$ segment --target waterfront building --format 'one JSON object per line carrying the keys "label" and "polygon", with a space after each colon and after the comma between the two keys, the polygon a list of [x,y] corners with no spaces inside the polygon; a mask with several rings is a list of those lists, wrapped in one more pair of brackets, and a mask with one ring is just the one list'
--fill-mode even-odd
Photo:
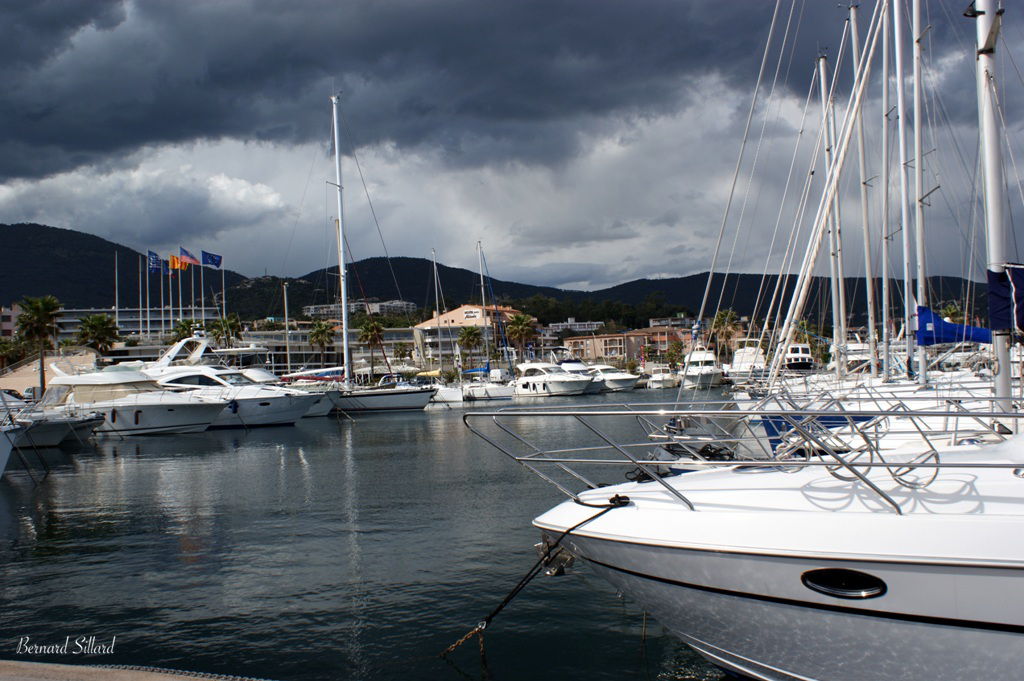
{"label": "waterfront building", "polygon": [[578,322],[574,317],[570,317],[564,322],[557,322],[549,324],[545,329],[553,335],[566,331],[570,331],[581,334],[594,332],[601,328],[606,324],[602,321],[594,321]]}
{"label": "waterfront building", "polygon": [[[395,300],[381,301],[374,299],[362,299],[347,302],[349,314],[363,312],[376,315],[397,316],[412,316],[416,314],[419,307],[414,303],[402,300]],[[327,319],[338,320],[341,316],[341,306],[339,302],[333,304],[311,305],[302,307],[302,311],[305,316],[316,319]]]}
{"label": "waterfront building", "polygon": [[564,340],[564,345],[570,349],[574,355],[585,361],[601,360],[616,361],[624,361],[631,358],[639,357],[644,347],[649,344],[650,336],[646,331],[626,331],[628,332],[570,337]]}

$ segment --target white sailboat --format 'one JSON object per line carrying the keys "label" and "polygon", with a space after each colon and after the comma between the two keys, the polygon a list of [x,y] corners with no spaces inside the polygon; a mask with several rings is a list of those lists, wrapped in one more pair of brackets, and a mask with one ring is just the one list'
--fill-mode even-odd
{"label": "white sailboat", "polygon": [[[1006,333],[995,347],[1004,370],[986,409],[949,400],[945,410],[762,410],[744,415],[751,424],[781,419],[792,425],[789,455],[772,463],[711,460],[713,450],[692,459],[690,468],[708,469],[679,475],[635,477],[637,481],[567,493],[572,498],[535,519],[549,549],[564,548],[581,559],[711,662],[741,677],[769,681],[948,681],[1019,678],[1024,652],[1024,544],[1013,540],[1024,527],[1024,435],[1005,436],[1021,414],[1011,413]],[[977,0],[966,14],[976,22],[979,108],[984,143],[989,272],[1001,275],[1006,256],[993,95],[993,58],[1001,13],[993,0]],[[995,445],[969,442],[947,446],[931,441],[921,419],[975,420],[1005,441]],[[886,418],[918,432],[916,444],[887,449],[872,428]],[[880,1],[855,85],[859,101],[882,23],[889,20],[889,4]],[[545,454],[534,439],[528,452],[514,457],[534,470]],[[551,470],[575,459],[559,442],[553,443]],[[714,418],[730,414],[724,410],[680,411],[677,418]],[[835,414],[842,413],[854,438],[835,438]],[[627,445],[609,443],[609,450],[637,465]],[[891,9],[897,37],[902,33],[902,6]],[[587,412],[550,412],[552,418],[585,419]],[[913,1],[914,35],[921,35],[919,0]],[[623,418],[657,417],[658,412],[628,411]],[[831,174],[827,193],[834,192],[837,178]],[[783,365],[783,356],[776,356],[775,372]],[[849,142],[849,117],[842,144]]]}
{"label": "white sailboat", "polygon": [[332,395],[337,409],[346,412],[410,410],[425,408],[436,392],[435,387],[403,384],[386,387],[360,388],[351,383],[354,372],[349,342],[349,321],[347,300],[342,173],[340,145],[340,95],[335,95],[331,97],[332,107],[332,120],[334,135],[334,155],[336,176],[337,208],[337,241],[339,272],[339,293],[342,317],[343,364],[345,368],[344,380],[337,395]]}

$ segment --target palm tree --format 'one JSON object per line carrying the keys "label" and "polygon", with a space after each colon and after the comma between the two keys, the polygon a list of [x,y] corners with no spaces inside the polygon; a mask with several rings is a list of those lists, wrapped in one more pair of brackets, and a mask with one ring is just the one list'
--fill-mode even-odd
{"label": "palm tree", "polygon": [[466,326],[461,329],[458,338],[458,343],[461,348],[466,348],[469,352],[470,364],[472,364],[472,351],[482,344],[483,337],[481,328],[476,326]]}
{"label": "palm tree", "polygon": [[506,327],[506,332],[509,339],[516,344],[517,348],[521,362],[525,356],[525,344],[536,335],[536,330],[533,324],[533,320],[530,316],[521,313],[517,313],[510,318]]}
{"label": "palm tree", "polygon": [[12,363],[21,360],[25,355],[24,344],[19,336],[14,338],[0,338],[0,370]]}
{"label": "palm tree", "polygon": [[182,319],[175,324],[171,331],[173,337],[172,342],[177,342],[183,340],[192,336],[195,320],[189,319]]}
{"label": "palm tree", "polygon": [[727,352],[730,342],[740,329],[739,324],[738,317],[735,311],[727,308],[719,310],[713,319],[710,332],[716,336],[718,342],[716,343],[719,359],[721,360]]}
{"label": "palm tree", "polygon": [[[371,381],[374,374],[374,346],[383,343],[383,334],[384,330],[381,324],[371,318],[366,320],[360,328],[359,338],[359,342],[368,344],[370,348],[370,371]],[[346,367],[346,373],[349,368]]]}
{"label": "palm tree", "polygon": [[327,347],[334,344],[335,335],[333,326],[322,320],[313,321],[308,337],[309,343],[315,347],[319,347],[321,351],[321,365],[326,366],[326,353]]}
{"label": "palm tree", "polygon": [[78,343],[95,349],[102,354],[109,352],[118,337],[118,329],[113,318],[105,314],[86,315],[81,319],[78,334]]}
{"label": "palm tree", "polygon": [[27,297],[19,303],[21,310],[17,322],[19,334],[30,344],[38,347],[39,357],[39,375],[40,397],[45,391],[45,368],[44,363],[45,351],[52,346],[52,340],[57,334],[56,318],[61,305],[58,299],[50,294],[37,298]]}
{"label": "palm tree", "polygon": [[228,316],[217,319],[211,325],[210,332],[219,345],[223,345],[227,347],[231,347],[234,339],[241,339],[241,323],[236,313],[233,313]]}

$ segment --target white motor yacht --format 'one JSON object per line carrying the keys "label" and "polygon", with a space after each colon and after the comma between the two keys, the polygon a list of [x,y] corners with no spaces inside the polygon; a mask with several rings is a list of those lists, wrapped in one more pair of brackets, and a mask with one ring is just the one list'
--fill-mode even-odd
{"label": "white motor yacht", "polygon": [[675,372],[666,364],[656,364],[652,363],[646,365],[645,371],[648,375],[647,386],[650,389],[657,389],[674,388],[679,386],[681,381],[679,374]]}
{"label": "white motor yacht", "polygon": [[616,368],[610,365],[590,365],[589,372],[595,379],[601,381],[603,392],[617,392],[633,390],[639,380],[639,376]]}
{"label": "white motor yacht", "polygon": [[592,382],[592,376],[569,373],[556,364],[548,362],[528,362],[516,366],[521,376],[515,380],[514,389],[516,396],[572,396],[584,394]]}
{"label": "white motor yacht", "polygon": [[475,376],[471,381],[463,383],[463,397],[465,401],[509,400],[513,398],[515,390],[512,382],[507,372],[501,369],[490,369],[486,376],[477,372],[466,372],[467,376],[471,374]]}
{"label": "white motor yacht", "polygon": [[805,343],[793,343],[787,348],[782,367],[788,372],[808,373],[819,369],[819,365],[812,353],[810,345]]}
{"label": "white motor yacht", "polygon": [[0,407],[6,408],[5,421],[22,426],[15,436],[14,446],[35,448],[44,447],[56,447],[66,441],[81,440],[91,435],[93,429],[99,426],[104,420],[103,416],[97,413],[87,413],[83,414],[52,411],[45,411],[32,404],[11,396],[0,393]]}
{"label": "white motor yacht", "polygon": [[302,418],[321,397],[315,394],[278,386],[256,383],[237,370],[200,365],[190,366],[174,366],[148,369],[144,372],[156,379],[159,385],[170,390],[185,391],[224,402],[226,406],[210,426],[216,428],[248,427],[278,425],[292,425]]}
{"label": "white motor yacht", "polygon": [[716,387],[722,384],[723,370],[719,367],[714,353],[703,346],[697,345],[692,348],[685,358],[684,365],[680,372],[684,387],[694,389],[702,389]]}
{"label": "white motor yacht", "polygon": [[744,380],[760,378],[765,372],[767,368],[767,361],[758,338],[740,338],[737,342],[732,361],[728,367],[723,367],[729,377],[733,379]]}
{"label": "white motor yacht", "polygon": [[162,433],[191,433],[205,431],[226,406],[228,401],[191,394],[182,394],[163,389],[150,377],[140,372],[111,368],[104,371],[75,375],[57,376],[51,380],[39,404],[44,411],[71,414],[98,412],[104,416],[104,421],[96,428],[96,432],[123,435],[144,435]]}
{"label": "white motor yacht", "polygon": [[591,366],[575,356],[568,347],[560,346],[551,349],[550,354],[551,362],[558,365],[565,371],[571,374],[590,377],[592,381],[587,387],[583,394],[597,394],[605,391],[603,378],[591,371]]}

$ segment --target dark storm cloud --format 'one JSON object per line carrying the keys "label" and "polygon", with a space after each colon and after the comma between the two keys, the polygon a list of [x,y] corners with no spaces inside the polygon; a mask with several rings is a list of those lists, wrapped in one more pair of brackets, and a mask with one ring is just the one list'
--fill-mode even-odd
{"label": "dark storm cloud", "polygon": [[373,2],[162,2],[50,4],[30,0],[6,11],[1,72],[5,95],[0,106],[0,178],[38,177],[98,162],[107,155],[128,154],[143,146],[225,137],[290,142],[327,139],[327,96],[334,85],[346,91],[345,115],[357,146],[390,141],[405,149],[422,145],[443,149],[447,163],[472,166],[505,161],[556,163],[576,153],[581,131],[598,131],[618,119],[656,115],[679,107],[689,81],[715,71],[730,81],[748,82],[755,72],[772,7],[767,3],[721,3],[711,11],[705,3],[666,0],[566,2],[485,2],[453,0]]}

